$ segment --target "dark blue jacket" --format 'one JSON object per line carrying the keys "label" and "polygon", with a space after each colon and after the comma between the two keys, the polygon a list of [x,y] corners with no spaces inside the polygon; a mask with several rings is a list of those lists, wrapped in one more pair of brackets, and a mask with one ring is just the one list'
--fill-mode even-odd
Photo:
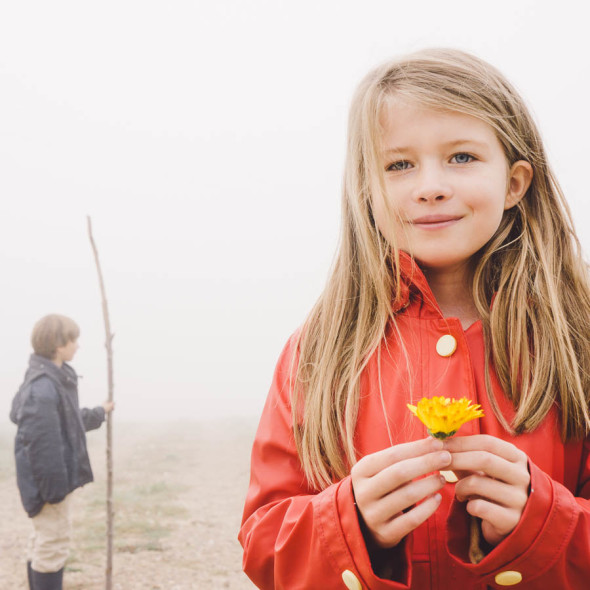
{"label": "dark blue jacket", "polygon": [[13,400],[10,419],[18,425],[15,443],[17,481],[23,505],[30,518],[39,513],[45,503],[58,503],[75,489],[94,480],[86,445],[86,431],[98,428],[105,419],[105,410],[100,406],[93,409],[79,408],[76,372],[67,363],[59,367],[46,358],[32,354],[24,381]]}

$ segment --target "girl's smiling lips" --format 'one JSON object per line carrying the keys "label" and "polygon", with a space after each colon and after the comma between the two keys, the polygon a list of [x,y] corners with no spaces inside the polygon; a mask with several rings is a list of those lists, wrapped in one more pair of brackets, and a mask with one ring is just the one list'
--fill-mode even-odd
{"label": "girl's smiling lips", "polygon": [[423,229],[437,229],[446,227],[460,220],[463,217],[459,215],[453,215],[433,214],[419,217],[411,220],[412,224]]}

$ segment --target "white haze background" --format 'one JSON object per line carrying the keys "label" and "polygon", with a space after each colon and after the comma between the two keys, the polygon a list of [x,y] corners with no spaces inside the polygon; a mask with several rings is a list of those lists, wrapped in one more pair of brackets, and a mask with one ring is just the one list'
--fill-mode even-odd
{"label": "white haze background", "polygon": [[0,3],[0,420],[6,420],[11,398],[20,383],[30,351],[29,334],[36,319],[49,312],[70,314],[82,327],[81,348],[73,364],[83,378],[80,385],[81,403],[94,406],[106,398],[106,361],[98,282],[86,230],[86,214],[92,217],[108,293],[114,339],[116,418],[122,420],[186,420],[259,415],[282,344],[303,320],[322,288],[336,247],[347,110],[354,87],[368,69],[390,57],[427,46],[452,46],[472,51],[499,67],[522,91],[540,124],[553,165],[569,199],[585,250],[589,250],[588,148],[589,42],[583,3],[534,1],[456,2],[222,0],[214,2],[110,0],[91,2],[2,2]]}

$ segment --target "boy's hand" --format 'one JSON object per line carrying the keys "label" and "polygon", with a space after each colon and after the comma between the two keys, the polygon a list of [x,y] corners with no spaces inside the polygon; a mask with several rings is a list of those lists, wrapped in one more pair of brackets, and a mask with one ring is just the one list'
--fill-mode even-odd
{"label": "boy's hand", "polygon": [[114,402],[110,401],[106,401],[102,404],[103,410],[104,408],[105,413],[109,413],[113,410],[115,406]]}
{"label": "boy's hand", "polygon": [[387,548],[395,546],[408,534],[433,514],[440,504],[441,496],[435,493],[445,485],[445,480],[437,471],[450,465],[451,455],[443,449],[443,442],[430,438],[394,446],[366,456],[353,466],[351,472],[353,489],[358,510],[375,544],[380,547]]}
{"label": "boy's hand", "polygon": [[466,508],[468,513],[481,519],[483,536],[489,544],[495,546],[513,531],[521,517],[529,495],[530,475],[528,469],[528,460],[526,454],[510,443],[489,435],[474,435],[452,438],[444,442],[444,448],[451,452],[452,461],[449,467],[460,478],[455,487],[455,494],[458,501],[467,501]]}

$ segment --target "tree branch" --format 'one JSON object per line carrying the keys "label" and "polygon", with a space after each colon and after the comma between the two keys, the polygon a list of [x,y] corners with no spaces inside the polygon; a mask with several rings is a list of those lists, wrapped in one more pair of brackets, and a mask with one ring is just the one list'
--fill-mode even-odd
{"label": "tree branch", "polygon": [[[112,412],[108,412],[106,417],[107,425],[107,444],[106,453],[107,475],[107,496],[106,500],[107,514],[107,547],[106,572],[106,590],[112,590],[112,578],[113,538],[113,528],[114,514],[112,496],[113,498],[113,470],[112,435],[113,431],[112,418]],[[114,335],[111,331],[106,292],[100,264],[98,252],[93,236],[91,219],[88,215],[87,220],[89,237],[95,260],[99,281],[106,338],[105,345],[107,353],[108,388],[108,401],[113,402],[113,359],[112,342]]]}

